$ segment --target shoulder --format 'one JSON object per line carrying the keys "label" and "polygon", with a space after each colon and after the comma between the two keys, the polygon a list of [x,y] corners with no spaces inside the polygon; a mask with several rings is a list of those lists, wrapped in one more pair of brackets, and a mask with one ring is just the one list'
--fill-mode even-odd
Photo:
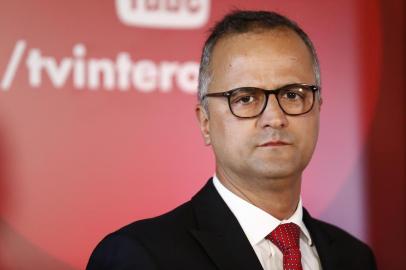
{"label": "shoulder", "polygon": [[371,249],[369,246],[341,228],[323,221],[312,218],[311,223],[312,236],[316,244],[316,247],[319,253],[320,257],[325,256],[330,256],[333,254],[348,266],[351,265],[356,265],[358,269],[376,269],[375,258]]}
{"label": "shoulder", "polygon": [[188,238],[188,229],[193,225],[194,221],[192,208],[188,202],[169,212],[154,218],[140,220],[127,225],[116,231],[106,236],[96,247],[92,253],[86,270],[101,269],[157,269],[155,255],[162,250],[173,248],[173,243],[183,239]]}
{"label": "shoulder", "polygon": [[152,257],[142,244],[134,239],[118,233],[113,233],[106,236],[95,248],[90,257],[86,268],[87,270],[128,269],[145,269],[152,270],[157,269]]}
{"label": "shoulder", "polygon": [[333,240],[345,243],[351,243],[351,244],[356,246],[367,247],[364,243],[346,231],[332,224],[317,219],[313,219],[313,221],[317,226],[317,227],[330,237],[332,241]]}
{"label": "shoulder", "polygon": [[152,218],[137,221],[125,226],[112,234],[115,235],[119,235],[143,243],[148,246],[164,245],[166,243],[171,243],[171,240],[179,239],[183,239],[188,232],[189,229],[193,227],[195,223],[193,211],[189,201],[171,211],[162,215]]}

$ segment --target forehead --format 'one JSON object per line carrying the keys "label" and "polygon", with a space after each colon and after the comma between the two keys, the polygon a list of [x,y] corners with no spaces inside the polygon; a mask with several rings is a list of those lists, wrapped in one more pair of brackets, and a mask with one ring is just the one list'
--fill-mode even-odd
{"label": "forehead", "polygon": [[272,88],[280,86],[284,84],[299,82],[312,84],[315,83],[315,76],[313,68],[313,60],[310,51],[302,40],[296,33],[289,29],[279,28],[280,29],[267,30],[237,34],[232,34],[220,39],[213,49],[210,67],[213,76],[210,89],[229,89],[237,87],[244,86],[248,83],[252,86],[256,86],[266,88]]}

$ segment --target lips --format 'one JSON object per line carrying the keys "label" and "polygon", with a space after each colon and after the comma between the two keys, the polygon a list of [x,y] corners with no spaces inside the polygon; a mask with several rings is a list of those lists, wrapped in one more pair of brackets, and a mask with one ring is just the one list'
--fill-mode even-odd
{"label": "lips", "polygon": [[279,140],[277,141],[270,141],[260,145],[258,146],[263,147],[278,146],[283,146],[290,145],[290,143],[283,141],[279,141]]}

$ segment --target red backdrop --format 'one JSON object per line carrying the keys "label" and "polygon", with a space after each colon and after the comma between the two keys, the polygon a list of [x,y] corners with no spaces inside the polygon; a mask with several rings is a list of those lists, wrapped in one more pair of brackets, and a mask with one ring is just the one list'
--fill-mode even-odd
{"label": "red backdrop", "polygon": [[[405,242],[404,225],[405,193],[403,161],[404,156],[402,102],[390,99],[383,81],[389,78],[387,67],[400,74],[391,79],[391,90],[403,97],[401,74],[402,37],[399,33],[403,16],[401,1],[383,4],[378,1],[241,1],[180,0],[174,1],[123,0],[111,1],[29,1],[16,0],[1,2],[0,17],[0,198],[0,269],[83,269],[93,248],[104,235],[132,221],[160,214],[189,199],[213,173],[214,165],[210,149],[203,146],[194,115],[197,72],[200,51],[209,27],[227,12],[235,8],[276,10],[296,20],[309,34],[316,46],[320,57],[324,100],[319,143],[313,159],[304,176],[303,197],[305,206],[316,216],[339,225],[374,246],[381,266],[400,267],[400,259],[394,260],[382,245],[395,246]],[[397,236],[387,242],[380,232],[383,226],[382,215],[389,220],[396,214],[400,223],[394,227]],[[392,185],[396,190],[393,196],[382,195],[387,170],[392,172]],[[383,118],[388,107],[395,110],[390,121],[401,124],[390,126]],[[400,169],[390,170],[386,157],[396,157]],[[383,210],[391,199],[396,200],[397,212]],[[383,126],[391,132],[391,136],[381,134]]]}

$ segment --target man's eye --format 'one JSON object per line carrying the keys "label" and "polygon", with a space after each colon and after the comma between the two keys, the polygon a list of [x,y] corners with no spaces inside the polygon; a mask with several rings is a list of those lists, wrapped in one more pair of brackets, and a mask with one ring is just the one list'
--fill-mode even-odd
{"label": "man's eye", "polygon": [[254,102],[255,99],[254,96],[251,96],[248,95],[240,97],[234,101],[237,103],[246,104],[248,104]]}
{"label": "man's eye", "polygon": [[298,100],[303,99],[303,95],[301,95],[301,94],[297,92],[289,91],[290,92],[286,92],[283,96],[285,98],[289,100]]}

